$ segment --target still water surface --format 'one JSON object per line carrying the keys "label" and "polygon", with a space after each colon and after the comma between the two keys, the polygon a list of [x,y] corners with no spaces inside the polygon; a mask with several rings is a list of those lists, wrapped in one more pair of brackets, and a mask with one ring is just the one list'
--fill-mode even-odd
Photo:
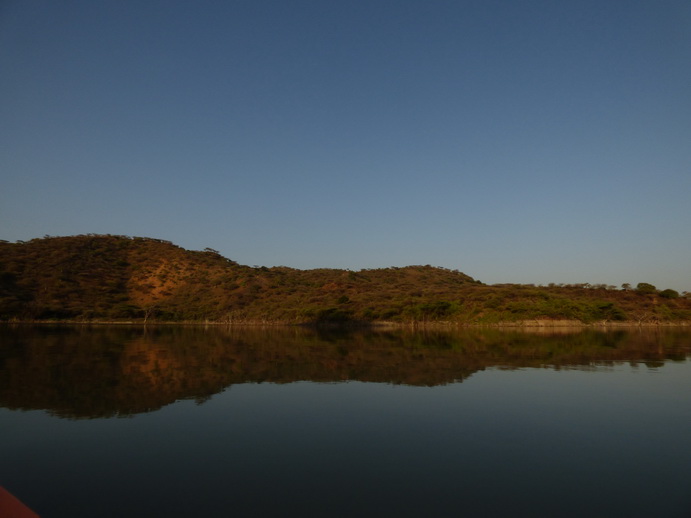
{"label": "still water surface", "polygon": [[189,327],[2,327],[0,333],[0,483],[44,517],[416,516],[691,517],[691,331],[680,330],[589,331],[566,333],[395,331],[320,332],[300,329],[240,329]]}

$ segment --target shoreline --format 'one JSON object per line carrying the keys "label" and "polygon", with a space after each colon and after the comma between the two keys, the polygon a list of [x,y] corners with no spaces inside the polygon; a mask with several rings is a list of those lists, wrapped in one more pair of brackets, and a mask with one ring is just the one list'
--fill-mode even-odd
{"label": "shoreline", "polygon": [[262,321],[249,320],[245,321],[169,321],[101,320],[14,320],[0,321],[0,325],[91,325],[100,326],[110,325],[117,326],[124,325],[141,327],[154,326],[216,326],[239,327],[293,327],[316,328],[443,328],[447,329],[478,328],[542,329],[559,329],[570,328],[575,329],[598,328],[602,329],[619,328],[636,328],[643,327],[647,328],[666,327],[691,327],[691,321],[666,321],[646,322],[624,321],[602,321],[589,323],[573,320],[527,319],[526,320],[498,322],[492,323],[465,323],[450,321],[412,321],[408,322],[378,321],[368,322],[364,321],[340,322],[336,321],[312,322]]}

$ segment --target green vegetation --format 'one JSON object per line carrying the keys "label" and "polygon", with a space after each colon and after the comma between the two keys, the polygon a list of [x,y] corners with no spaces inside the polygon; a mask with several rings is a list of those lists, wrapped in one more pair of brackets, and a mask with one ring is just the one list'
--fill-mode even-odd
{"label": "green vegetation", "polygon": [[662,297],[665,298],[675,299],[679,297],[679,293],[676,291],[672,289],[666,289],[662,291],[658,294]]}
{"label": "green vegetation", "polygon": [[657,290],[655,286],[651,284],[647,283],[638,283],[636,289],[637,292],[645,294],[653,294],[657,292]]}
{"label": "green vegetation", "polygon": [[403,323],[442,322],[458,324],[491,324],[532,320],[574,320],[585,323],[608,322],[652,323],[691,321],[691,299],[671,289],[659,291],[651,284],[639,283],[634,291],[628,283],[617,289],[613,286],[584,284],[539,286],[511,284],[486,285],[458,271],[426,265],[353,271],[336,269],[299,270],[282,266],[269,268],[244,266],[223,257],[216,250],[188,251],[164,240],[124,236],[85,235],[66,237],[49,237],[16,243],[0,242],[0,320],[104,320],[145,322],[164,321],[209,321],[235,323],[363,323],[386,321]]}

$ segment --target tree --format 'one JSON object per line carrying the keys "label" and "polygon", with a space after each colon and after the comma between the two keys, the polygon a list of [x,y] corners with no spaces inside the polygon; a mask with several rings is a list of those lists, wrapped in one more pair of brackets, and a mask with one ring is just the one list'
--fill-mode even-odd
{"label": "tree", "polygon": [[653,294],[657,292],[657,288],[653,285],[648,283],[638,283],[636,287],[636,291],[639,293],[646,294]]}
{"label": "tree", "polygon": [[157,308],[157,304],[153,304],[144,308],[144,319],[143,323],[146,324],[149,319],[154,317],[155,312]]}
{"label": "tree", "polygon": [[679,293],[676,291],[672,289],[666,289],[661,292],[660,291],[660,296],[665,298],[674,299],[679,297]]}

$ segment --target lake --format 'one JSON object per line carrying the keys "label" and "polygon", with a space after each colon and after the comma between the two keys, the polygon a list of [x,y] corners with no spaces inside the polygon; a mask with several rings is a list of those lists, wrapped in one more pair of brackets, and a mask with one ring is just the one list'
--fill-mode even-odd
{"label": "lake", "polygon": [[394,516],[401,517],[686,517],[691,516],[691,346],[690,329],[544,330],[540,332],[489,330],[352,330],[285,328],[74,326],[4,326],[0,327],[0,484],[45,518],[58,517]]}

